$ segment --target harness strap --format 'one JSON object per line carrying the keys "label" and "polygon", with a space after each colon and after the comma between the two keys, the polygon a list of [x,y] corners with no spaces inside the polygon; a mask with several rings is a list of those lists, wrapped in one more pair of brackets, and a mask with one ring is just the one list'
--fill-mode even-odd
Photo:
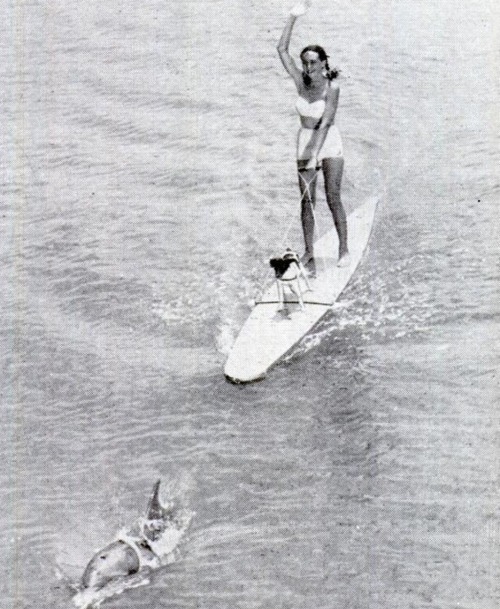
{"label": "harness strap", "polygon": [[[313,220],[313,241],[315,236],[319,237],[318,231],[315,211],[312,202],[312,195],[310,189],[311,184],[316,180],[320,169],[319,167],[315,167],[315,172],[313,176],[310,181],[307,181],[300,170],[298,171],[299,177],[302,181],[304,185],[304,191],[301,198],[300,203],[302,203],[306,194],[308,195],[309,204]],[[325,263],[323,261],[323,268],[326,269]]]}
{"label": "harness strap", "polygon": [[121,542],[125,544],[131,548],[135,553],[138,559],[139,565],[139,571],[143,566],[143,560],[142,555],[137,545],[136,541],[127,535],[123,534],[118,537],[117,541]]}
{"label": "harness strap", "polygon": [[[309,204],[311,208],[312,213],[314,222],[314,229],[317,235],[317,224],[314,209],[311,202],[311,197],[310,186],[317,177],[320,168],[316,168],[315,173],[312,179],[308,182],[304,177],[300,171],[298,171],[299,175],[299,179],[303,181],[305,187],[300,199],[300,204],[301,206],[305,196],[309,193]],[[287,240],[293,224],[295,223],[295,218],[292,218],[290,221],[281,241],[282,244],[285,244]],[[272,271],[270,269],[264,278],[263,283],[265,284],[270,276]],[[264,292],[261,288],[259,298],[262,298]]]}
{"label": "harness strap", "polygon": [[[139,570],[147,566],[151,567],[153,562],[159,564],[160,560],[156,553],[153,550],[145,538],[140,539],[134,538],[130,536],[126,533],[121,533],[117,540],[127,545],[134,550],[137,556],[139,563]],[[154,561],[148,560],[150,561],[145,560],[139,544],[141,544],[144,549],[152,553],[154,557]]]}

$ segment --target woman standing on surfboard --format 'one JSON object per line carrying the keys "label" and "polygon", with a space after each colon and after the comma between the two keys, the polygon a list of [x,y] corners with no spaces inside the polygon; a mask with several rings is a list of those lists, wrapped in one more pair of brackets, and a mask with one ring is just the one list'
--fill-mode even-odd
{"label": "woman standing on surfboard", "polygon": [[339,86],[334,81],[339,72],[330,69],[327,55],[322,47],[315,45],[305,47],[300,54],[302,70],[298,68],[289,53],[289,46],[292,32],[296,19],[305,13],[311,4],[311,0],[305,0],[292,7],[277,48],[280,58],[287,72],[293,79],[299,95],[296,106],[301,122],[297,143],[297,160],[301,201],[301,216],[305,245],[304,263],[311,272],[315,272],[314,253],[314,217],[315,195],[318,168],[323,170],[326,199],[332,214],[339,239],[339,253],[338,266],[344,267],[350,265],[347,240],[347,226],[345,210],[342,204],[340,191],[344,164],[342,141],[338,129],[334,123],[339,97]]}

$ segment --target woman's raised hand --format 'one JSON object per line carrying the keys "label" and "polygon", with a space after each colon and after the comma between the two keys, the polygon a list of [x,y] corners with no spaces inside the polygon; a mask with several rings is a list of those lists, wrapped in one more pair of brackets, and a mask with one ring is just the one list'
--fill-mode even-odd
{"label": "woman's raised hand", "polygon": [[290,14],[291,15],[295,17],[301,16],[301,15],[305,14],[310,7],[312,3],[312,0],[301,0],[291,9]]}

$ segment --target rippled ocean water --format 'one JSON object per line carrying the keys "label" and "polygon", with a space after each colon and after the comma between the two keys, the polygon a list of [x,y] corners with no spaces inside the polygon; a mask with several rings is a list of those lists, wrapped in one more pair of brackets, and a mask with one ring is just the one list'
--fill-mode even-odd
{"label": "rippled ocean water", "polygon": [[500,201],[499,159],[498,6],[490,0],[396,1],[383,6],[370,0],[329,2],[318,1],[296,27],[292,52],[313,41],[324,45],[342,70],[339,124],[346,149],[345,204],[351,210],[371,193],[382,198],[367,257],[330,315],[263,383],[233,387],[221,375],[226,355],[267,272],[266,262],[287,229],[299,245],[297,186],[293,156],[296,127],[293,84],[284,74],[274,49],[289,5],[221,0],[144,3],[29,1],[2,7],[0,46],[0,89],[3,144],[0,159],[0,343],[2,426],[0,438],[0,534],[6,555],[0,571],[0,596],[3,608],[69,607],[69,594],[54,573],[58,565],[76,577],[95,550],[142,511],[153,480],[163,478],[165,492],[197,512],[180,561],[153,576],[150,586],[128,592],[107,603],[110,607],[236,609],[362,609],[494,609],[500,604],[498,351],[499,331],[498,205]]}

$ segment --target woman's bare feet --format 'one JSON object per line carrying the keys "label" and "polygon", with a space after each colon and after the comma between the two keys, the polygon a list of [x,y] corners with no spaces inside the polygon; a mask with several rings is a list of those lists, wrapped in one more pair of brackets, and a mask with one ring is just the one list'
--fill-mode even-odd
{"label": "woman's bare feet", "polygon": [[316,267],[314,257],[313,255],[306,252],[303,256],[301,260],[301,262],[307,272],[309,277],[315,277],[316,275]]}

